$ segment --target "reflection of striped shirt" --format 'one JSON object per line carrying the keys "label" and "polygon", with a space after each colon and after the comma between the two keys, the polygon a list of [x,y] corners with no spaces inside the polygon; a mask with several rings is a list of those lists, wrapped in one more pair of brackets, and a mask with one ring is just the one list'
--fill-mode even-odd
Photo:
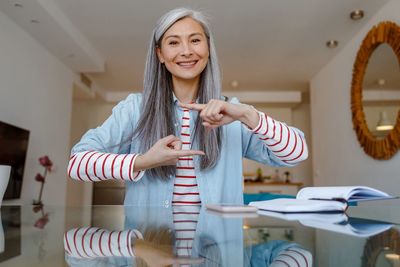
{"label": "reflection of striped shirt", "polygon": [[[133,181],[137,181],[143,176],[145,171],[140,171],[134,172],[134,165],[137,154],[117,154],[103,153],[95,151],[83,151],[75,154],[70,158],[68,168],[68,175],[74,179],[82,181],[98,181],[110,179]],[[252,131],[266,145],[270,152],[287,164],[294,164],[306,159],[308,155],[307,145],[303,136],[297,129],[275,120],[263,113],[259,112],[260,116],[259,123]],[[177,204],[200,204],[200,199],[198,193],[196,178],[192,157],[183,157],[178,161],[177,168],[173,200]],[[190,123],[190,114],[188,110],[184,109],[182,120],[182,127],[180,137],[183,143],[183,149],[191,149]]]}
{"label": "reflection of striped shirt", "polygon": [[298,247],[293,247],[282,251],[275,257],[273,261],[269,266],[272,267],[312,267],[313,265],[313,261],[312,254],[308,251]]}
{"label": "reflection of striped shirt", "polygon": [[191,206],[187,205],[174,205],[173,208],[173,219],[175,231],[175,239],[176,257],[191,257],[192,253],[192,248],[196,231],[197,224],[200,211],[200,206],[198,205]]}
{"label": "reflection of striped shirt", "polygon": [[67,254],[77,258],[87,258],[106,257],[119,256],[130,257],[134,256],[134,249],[132,246],[132,240],[137,239],[143,239],[143,238],[140,232],[134,229],[122,231],[111,231],[94,227],[86,227],[84,228],[78,228],[67,231],[64,236],[64,248]]}
{"label": "reflection of striped shirt", "polygon": [[[174,185],[172,204],[175,205],[199,205],[201,204],[196,177],[194,165],[192,156],[180,158],[177,164],[176,169],[176,175]],[[188,109],[183,109],[183,115],[181,119],[181,128],[180,137],[182,144],[182,150],[187,150],[191,149],[190,113]]]}

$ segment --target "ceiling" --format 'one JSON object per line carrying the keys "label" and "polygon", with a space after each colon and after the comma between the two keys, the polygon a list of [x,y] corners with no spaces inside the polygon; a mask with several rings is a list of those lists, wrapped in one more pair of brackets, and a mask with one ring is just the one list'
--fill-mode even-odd
{"label": "ceiling", "polygon": [[[241,0],[168,1],[140,0],[0,0],[0,9],[74,71],[87,73],[100,91],[115,93],[130,91],[141,91],[143,71],[146,51],[152,29],[157,19],[168,10],[181,6],[189,6],[204,11],[209,15],[214,35],[223,76],[223,88],[227,91],[308,91],[309,81],[344,46],[388,0],[255,0],[246,2]],[[364,20],[352,21],[348,14],[355,9],[362,9],[365,13]],[[339,40],[339,46],[332,50],[324,45],[329,38]],[[238,87],[231,86],[234,80],[238,81]]]}

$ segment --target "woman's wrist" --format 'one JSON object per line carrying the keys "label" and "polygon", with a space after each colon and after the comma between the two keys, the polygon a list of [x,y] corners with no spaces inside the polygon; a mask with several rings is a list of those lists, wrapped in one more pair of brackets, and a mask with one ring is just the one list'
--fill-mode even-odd
{"label": "woman's wrist", "polygon": [[259,122],[260,116],[257,110],[252,106],[243,104],[242,106],[243,110],[242,114],[239,119],[239,121],[240,121],[248,127],[248,128],[253,129],[257,126]]}
{"label": "woman's wrist", "polygon": [[134,170],[135,172],[144,170],[152,168],[151,164],[148,160],[146,154],[139,154],[136,159],[135,162],[134,166]]}

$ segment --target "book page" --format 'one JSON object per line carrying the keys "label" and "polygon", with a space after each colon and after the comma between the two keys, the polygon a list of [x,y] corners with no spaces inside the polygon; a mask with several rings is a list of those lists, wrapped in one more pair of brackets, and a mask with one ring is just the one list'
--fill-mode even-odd
{"label": "book page", "polygon": [[330,223],[334,224],[335,223],[339,224],[340,223],[347,222],[348,218],[348,217],[345,213],[341,212],[330,213],[326,212],[304,213],[306,212],[298,213],[285,213],[269,211],[263,210],[261,210],[257,213],[260,215],[281,219],[288,221],[317,221],[325,223]]}
{"label": "book page", "polygon": [[339,201],[321,200],[314,200],[292,199],[281,198],[277,199],[262,201],[258,201],[250,202],[249,206],[254,206],[261,210],[273,211],[286,213],[297,212],[322,212],[339,211],[343,211],[347,208],[347,204]]}
{"label": "book page", "polygon": [[394,225],[391,223],[359,218],[349,217],[344,213],[285,213],[261,210],[258,211],[260,215],[281,219],[288,221],[297,221],[301,224],[308,227],[330,231],[358,237],[367,237],[375,235],[390,229]]}
{"label": "book page", "polygon": [[361,237],[363,238],[372,236],[380,233],[390,229],[393,225],[389,223],[380,222],[374,221],[370,221],[365,219],[353,218],[349,218],[347,222],[343,223],[329,223],[313,220],[300,220],[300,223],[305,226],[344,234],[354,236]]}
{"label": "book page", "polygon": [[342,199],[348,201],[354,200],[355,201],[374,199],[381,199],[390,198],[392,197],[383,192],[369,187],[363,186],[331,186],[327,187],[307,187],[300,190],[295,198],[302,199],[331,199],[335,200]]}

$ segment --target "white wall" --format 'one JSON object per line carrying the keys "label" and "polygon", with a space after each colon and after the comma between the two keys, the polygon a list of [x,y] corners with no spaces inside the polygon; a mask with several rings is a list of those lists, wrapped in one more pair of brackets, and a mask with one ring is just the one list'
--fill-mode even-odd
{"label": "white wall", "polygon": [[[375,160],[364,153],[358,141],[352,125],[350,105],[350,93],[353,65],[358,49],[364,37],[371,27],[382,21],[390,20],[400,24],[400,1],[392,0],[386,4],[348,44],[342,48],[338,55],[321,70],[311,81],[311,116],[313,143],[312,149],[313,159],[313,177],[315,185],[348,185],[359,184],[376,187],[395,195],[399,195],[400,152],[391,159],[386,161]],[[360,266],[361,262],[362,250],[357,248],[348,262],[349,266]],[[317,235],[317,255],[324,255],[324,247],[321,242],[325,239],[323,235]],[[331,259],[343,257],[336,251],[331,250],[329,254]],[[317,262],[323,266],[337,266],[328,264],[329,262]]]}
{"label": "white wall", "polygon": [[[304,134],[307,142],[308,148],[311,153],[312,149],[312,139],[313,137],[311,131],[310,106],[309,100],[307,100],[299,106],[293,109],[293,114],[292,112],[293,119],[293,123],[292,125],[300,129]],[[302,182],[306,186],[313,186],[312,173],[312,164],[313,156],[310,152],[307,161],[302,162],[293,168],[293,181],[298,182]]]}
{"label": "white wall", "polygon": [[341,185],[362,184],[376,187],[396,195],[400,194],[398,184],[400,167],[400,153],[396,154],[391,160],[383,161],[376,160],[366,155],[359,144],[352,125],[350,105],[350,92],[353,64],[358,49],[364,37],[371,27],[381,21],[390,20],[400,24],[400,1],[392,0],[381,9],[354,38],[351,42],[346,45],[333,60],[322,69],[311,81],[311,110],[313,145],[313,177],[316,185]]}
{"label": "white wall", "polygon": [[72,93],[73,72],[52,55],[35,40],[10,20],[7,16],[0,12],[0,120],[26,129],[30,130],[30,137],[23,184],[22,194],[20,202],[29,204],[38,197],[40,186],[34,179],[37,172],[42,172],[43,168],[38,164],[38,157],[48,154],[55,166],[55,172],[48,175],[42,199],[45,204],[64,204],[66,189],[66,171],[68,155]]}

